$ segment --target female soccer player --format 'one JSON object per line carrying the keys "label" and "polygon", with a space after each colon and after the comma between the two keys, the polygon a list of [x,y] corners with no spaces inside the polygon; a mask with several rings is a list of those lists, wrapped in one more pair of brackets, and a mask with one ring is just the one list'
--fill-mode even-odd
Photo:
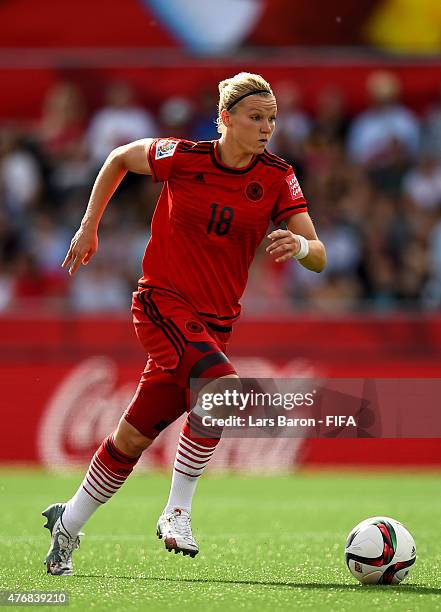
{"label": "female soccer player", "polygon": [[[219,83],[218,141],[196,143],[174,138],[145,139],[117,148],[109,155],[97,177],[81,226],[73,238],[63,264],[72,276],[82,264],[87,264],[97,250],[99,222],[112,195],[128,171],[149,175],[164,184],[152,222],[152,233],[143,258],[143,275],[133,296],[132,310],[136,332],[149,358],[135,394],[114,432],[105,439],[93,457],[83,482],[73,497],[66,503],[53,504],[43,512],[51,535],[51,545],[46,558],[47,572],[56,575],[73,574],[72,553],[79,545],[79,531],[95,510],[116,493],[132,471],[143,451],[150,446],[159,433],[188,409],[187,387],[190,379],[209,379],[215,382],[238,377],[225,352],[233,327],[240,314],[240,298],[246,286],[248,269],[271,220],[277,227],[283,220],[289,229],[276,229],[270,233],[267,251],[279,263],[294,257],[306,268],[320,273],[326,262],[325,248],[318,239],[301,190],[291,166],[266,149],[275,128],[277,105],[270,86],[260,75],[242,73]],[[194,556],[199,552],[191,530],[191,503],[198,479],[213,454],[220,437],[221,429],[204,427],[197,410],[191,410],[182,428],[176,455],[169,499],[158,521],[157,535],[164,540],[166,548]]]}

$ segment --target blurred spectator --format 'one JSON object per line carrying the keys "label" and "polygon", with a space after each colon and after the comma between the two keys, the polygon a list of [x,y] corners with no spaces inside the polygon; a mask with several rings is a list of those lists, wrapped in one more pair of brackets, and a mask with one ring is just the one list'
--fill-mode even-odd
{"label": "blurred spectator", "polygon": [[11,272],[7,268],[0,260],[0,312],[7,310],[11,304],[13,299],[14,289],[14,279]]}
{"label": "blurred spectator", "polygon": [[329,314],[356,310],[360,299],[360,288],[356,278],[354,278],[331,274],[329,275],[326,283],[320,284],[310,290],[308,297],[308,306],[318,312],[322,311]]}
{"label": "blurred spectator", "polygon": [[421,296],[428,279],[428,256],[426,243],[413,239],[408,242],[405,249],[401,249],[401,258],[398,279],[398,292],[400,307],[408,309],[414,308],[416,303],[421,300]]}
{"label": "blurred spectator", "polygon": [[84,98],[81,91],[75,84],[68,82],[60,82],[52,87],[47,93],[43,104],[42,115],[38,131],[39,141],[44,155],[51,159],[56,163],[70,153],[72,148],[76,148],[82,144],[86,125],[86,110]]}
{"label": "blurred spectator", "polygon": [[21,251],[14,263],[14,280],[13,295],[15,303],[18,307],[23,299],[35,303],[43,301],[48,295],[48,287],[46,281],[45,275],[39,267],[36,259],[29,251]]}
{"label": "blurred spectator", "polygon": [[316,102],[316,111],[312,126],[312,133],[317,137],[331,143],[336,142],[343,145],[345,142],[349,125],[349,118],[346,111],[343,92],[333,88],[326,88],[321,91]]}
{"label": "blurred spectator", "polygon": [[[276,266],[261,247],[254,261],[244,299],[248,312],[289,312],[293,307],[322,312],[341,312],[364,309],[441,308],[441,157],[435,141],[424,140],[424,157],[413,157],[418,148],[419,126],[416,116],[398,104],[398,82],[390,74],[378,73],[369,80],[374,104],[354,120],[347,137],[348,119],[342,94],[331,88],[320,93],[314,114],[309,116],[302,110],[299,90],[291,83],[279,85],[279,118],[273,146],[269,147],[294,165],[309,203],[310,211],[328,251],[328,268],[320,275],[310,273],[294,261]],[[97,168],[113,147],[137,138],[172,135],[196,139],[215,138],[211,96],[202,95],[200,113],[187,98],[173,97],[163,101],[158,114],[159,130],[150,115],[133,103],[133,92],[124,84],[112,84],[109,105],[97,112],[85,138],[86,108],[81,91],[72,83],[60,83],[48,91],[35,144],[30,133],[22,134],[11,128],[0,130],[0,309],[70,307],[78,312],[125,311],[141,271],[141,260],[149,235],[150,222],[161,186],[142,176],[129,173],[114,196],[99,229],[99,249],[91,264],[72,279],[60,267],[71,237],[81,219]],[[426,127],[439,121],[441,143],[441,101],[426,120]],[[354,146],[354,155],[345,148],[347,142]]]}
{"label": "blurred spectator", "polygon": [[404,146],[402,142],[396,138],[391,138],[389,145],[388,154],[383,159],[381,163],[371,165],[368,174],[376,189],[380,192],[398,197],[401,192],[403,180],[410,167],[409,159]]}
{"label": "blurred spectator", "polygon": [[420,143],[420,127],[417,119],[411,111],[400,104],[400,84],[398,79],[393,73],[378,71],[371,74],[367,82],[367,90],[370,100],[370,106],[360,116],[356,117],[350,128],[348,139],[348,152],[352,159],[361,164],[373,167],[386,165],[396,149],[396,142],[400,143],[407,158],[413,159],[417,153]]}
{"label": "blurred spectator", "polygon": [[50,193],[55,200],[63,199],[74,189],[89,185],[91,178],[91,163],[85,139],[86,119],[86,104],[81,91],[74,83],[63,82],[57,84],[48,91],[43,106],[43,110],[37,136],[43,163],[46,168],[48,175]]}
{"label": "blurred spectator", "polygon": [[301,106],[301,94],[300,90],[294,83],[288,82],[283,82],[277,84],[274,90],[277,100],[277,126],[272,139],[270,147],[273,152],[285,158],[289,163],[293,163],[297,170],[303,159],[304,151],[304,144],[311,130],[311,120]]}
{"label": "blurred spectator", "polygon": [[409,171],[404,180],[403,187],[404,192],[418,207],[429,211],[441,207],[441,164],[436,158],[425,154],[419,161],[418,165]]}
{"label": "blurred spectator", "polygon": [[42,186],[42,179],[39,166],[35,158],[25,146],[19,134],[11,128],[0,130],[0,195],[5,207],[10,215],[21,215],[27,209],[35,205]]}
{"label": "blurred spectator", "polygon": [[23,229],[18,225],[11,222],[8,218],[5,210],[0,209],[0,265],[5,264],[9,265],[14,261],[21,249],[25,238]]}
{"label": "blurred spectator", "polygon": [[27,247],[32,254],[40,270],[47,274],[53,274],[65,277],[65,272],[61,267],[62,262],[68,249],[71,237],[69,232],[63,227],[55,223],[55,220],[46,212],[41,212],[33,217],[33,221],[28,234]]}
{"label": "blurred spectator", "polygon": [[189,138],[191,124],[193,116],[193,107],[191,102],[187,98],[178,96],[173,96],[164,101],[159,110],[159,118],[164,136],[172,136],[184,138]]}
{"label": "blurred spectator", "polygon": [[134,91],[128,83],[119,81],[111,84],[106,93],[106,105],[95,114],[91,121],[88,132],[88,143],[95,166],[100,166],[114,148],[142,138],[155,137],[159,134],[155,122],[150,113],[136,104]]}
{"label": "blurred spectator", "polygon": [[305,159],[304,163],[307,182],[305,185],[311,195],[315,198],[324,196],[328,198],[337,199],[346,193],[347,190],[359,173],[357,169],[346,159],[342,146],[337,142],[329,142],[320,132],[312,133],[305,144]]}
{"label": "blurred spectator", "polygon": [[441,163],[441,88],[434,105],[430,109],[423,123],[423,136],[422,149],[425,154],[436,159]]}
{"label": "blurred spectator", "polygon": [[70,303],[73,310],[81,312],[107,312],[124,311],[129,307],[130,303],[129,297],[132,289],[123,277],[117,274],[114,269],[98,259],[89,268],[81,270],[81,273],[73,277],[70,284]]}
{"label": "blurred spectator", "polygon": [[441,308],[441,210],[440,208],[436,221],[428,238],[428,278],[423,293],[423,303],[429,308]]}
{"label": "blurred spectator", "polygon": [[217,99],[212,89],[211,88],[203,91],[199,97],[197,112],[195,113],[191,128],[191,140],[197,141],[212,140],[216,139],[218,135],[216,123],[217,113]]}
{"label": "blurred spectator", "polygon": [[367,255],[364,261],[362,278],[364,287],[364,296],[367,300],[367,304],[379,310],[385,310],[395,308],[397,304],[398,295],[396,278],[395,277],[396,267],[392,258],[381,252],[373,252],[365,255]]}
{"label": "blurred spectator", "polygon": [[326,246],[328,262],[327,266],[324,272],[324,277],[331,276],[335,278],[340,276],[348,278],[355,277],[358,267],[361,255],[361,246],[360,233],[357,227],[346,222],[338,213],[335,207],[328,207],[327,211],[323,209],[320,218],[320,237]]}

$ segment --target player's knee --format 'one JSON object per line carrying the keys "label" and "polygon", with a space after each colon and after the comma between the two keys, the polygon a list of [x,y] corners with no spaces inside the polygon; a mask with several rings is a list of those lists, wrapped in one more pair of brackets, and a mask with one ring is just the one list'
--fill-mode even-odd
{"label": "player's knee", "polygon": [[127,455],[134,457],[138,456],[151,445],[153,441],[142,434],[133,426],[122,417],[114,434],[114,441],[117,448]]}
{"label": "player's knee", "polygon": [[240,378],[237,374],[228,374],[209,381],[200,391],[198,397],[198,404],[202,409],[202,413],[208,408],[212,417],[221,418],[226,418],[234,413],[238,406],[237,401],[242,391],[242,386]]}

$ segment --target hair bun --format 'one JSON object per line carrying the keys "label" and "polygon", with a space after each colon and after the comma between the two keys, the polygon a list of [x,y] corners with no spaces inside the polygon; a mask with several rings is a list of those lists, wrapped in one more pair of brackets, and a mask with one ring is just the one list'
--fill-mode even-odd
{"label": "hair bun", "polygon": [[229,86],[232,80],[233,79],[229,78],[219,82],[218,88],[220,93]]}

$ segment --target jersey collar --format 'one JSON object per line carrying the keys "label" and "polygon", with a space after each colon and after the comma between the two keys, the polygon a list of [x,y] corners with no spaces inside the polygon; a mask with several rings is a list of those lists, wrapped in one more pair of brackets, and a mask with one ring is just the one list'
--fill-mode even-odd
{"label": "jersey collar", "polygon": [[210,154],[213,165],[225,172],[235,174],[242,174],[246,173],[256,166],[259,160],[259,155],[255,155],[252,159],[248,165],[240,168],[235,168],[225,165],[219,158],[217,148],[218,150],[218,140],[213,140],[215,141],[211,141],[211,145]]}

